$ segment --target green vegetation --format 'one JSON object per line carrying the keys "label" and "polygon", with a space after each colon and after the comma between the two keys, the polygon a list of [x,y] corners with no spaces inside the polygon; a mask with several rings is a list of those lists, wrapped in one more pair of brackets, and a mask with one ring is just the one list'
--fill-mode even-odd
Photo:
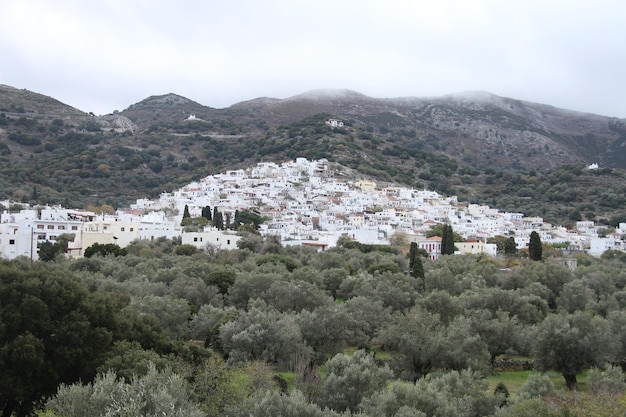
{"label": "green vegetation", "polygon": [[[423,258],[405,242],[381,251],[375,246],[344,244],[321,253],[305,247],[282,247],[270,238],[237,250],[204,253],[189,250],[177,240],[161,239],[129,245],[126,256],[95,256],[73,260],[54,257],[47,262],[7,261],[0,263],[0,406],[4,416],[21,416],[38,410],[45,416],[104,415],[116,411],[125,415],[155,415],[174,405],[170,415],[248,416],[303,414],[335,417],[349,411],[354,416],[448,415],[453,416],[522,416],[550,401],[554,415],[598,415],[601,403],[616,416],[625,413],[626,389],[621,368],[626,349],[625,261],[617,257],[581,259],[575,272],[553,263],[547,254],[541,263],[517,258],[517,266],[505,268],[512,260],[469,256],[445,256],[435,261]],[[422,262],[423,276],[415,276],[415,260]]]}

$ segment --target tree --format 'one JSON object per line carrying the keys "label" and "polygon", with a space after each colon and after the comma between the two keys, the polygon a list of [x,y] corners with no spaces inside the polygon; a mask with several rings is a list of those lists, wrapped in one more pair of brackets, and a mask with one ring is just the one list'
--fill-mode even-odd
{"label": "tree", "polygon": [[626,391],[626,383],[624,380],[624,375],[622,369],[618,367],[609,365],[604,371],[597,368],[592,368],[588,374],[587,381],[590,391],[596,394],[601,394],[618,395]]}
{"label": "tree", "polygon": [[252,211],[248,210],[240,210],[242,211],[237,210],[235,213],[234,222],[234,229],[238,230],[241,225],[252,225],[254,230],[258,229],[260,225],[264,220],[264,218],[258,214]]}
{"label": "tree", "polygon": [[103,256],[112,255],[116,257],[119,256],[125,256],[127,253],[126,249],[119,246],[115,244],[105,244],[95,243],[84,250],[84,258],[89,258],[97,254]]}
{"label": "tree", "polygon": [[191,244],[185,244],[181,245],[178,245],[174,250],[174,254],[178,256],[191,256],[197,253],[198,253],[198,248]]}
{"label": "tree", "polygon": [[296,390],[287,395],[277,392],[267,391],[247,398],[240,404],[226,408],[224,415],[227,417],[247,417],[251,416],[260,417],[275,417],[279,416],[284,417],[340,417],[345,415],[331,410],[322,410],[316,405],[309,402],[306,397],[301,391]]}
{"label": "tree", "polygon": [[191,217],[190,214],[189,209],[187,203],[184,207],[183,219]]}
{"label": "tree", "polygon": [[454,254],[455,248],[454,243],[455,239],[453,230],[452,225],[444,224],[442,230],[441,255],[450,255]]}
{"label": "tree", "polygon": [[39,260],[48,262],[54,260],[58,254],[67,252],[68,244],[69,241],[74,241],[75,234],[62,234],[57,237],[56,243],[54,243],[47,241],[38,244],[38,250]]}
{"label": "tree", "polygon": [[208,221],[212,221],[212,215],[211,210],[209,206],[205,206],[202,210],[202,217],[206,218]]}
{"label": "tree", "polygon": [[133,297],[126,309],[133,311],[141,315],[152,315],[164,331],[173,339],[179,339],[187,337],[188,333],[188,323],[191,315],[189,303],[185,300],[176,298],[152,295],[141,297]]}
{"label": "tree", "polygon": [[296,354],[305,353],[307,350],[303,343],[300,329],[293,314],[282,314],[261,300],[253,300],[248,311],[242,314],[234,320],[226,323],[220,327],[220,339],[223,347],[228,356],[229,363],[238,363],[253,360],[260,360],[283,365],[290,363],[294,358]]}
{"label": "tree", "polygon": [[[425,233],[425,237],[429,238],[427,237],[439,236],[443,238],[443,231],[445,224],[438,224],[433,226]],[[453,241],[458,242],[456,241],[460,242],[464,241],[463,237],[459,234],[458,233],[453,231]]]}
{"label": "tree", "polygon": [[276,375],[268,364],[257,362],[249,362],[241,366],[234,367],[228,366],[224,360],[218,355],[213,355],[199,364],[193,364],[186,373],[193,393],[193,399],[197,401],[207,417],[225,416],[225,408],[235,407],[257,393],[276,389]]}
{"label": "tree", "polygon": [[114,329],[118,326],[117,313],[118,309],[111,298],[88,292],[79,278],[48,263],[25,264],[13,262],[1,262],[0,267],[0,385],[0,407],[3,417],[14,415],[24,416],[29,414],[35,402],[54,394],[59,383],[72,383],[80,379],[87,381],[94,377],[97,368],[110,348],[114,338]]}
{"label": "tree", "polygon": [[321,391],[316,401],[321,408],[329,408],[341,412],[349,410],[353,413],[358,412],[358,407],[364,397],[369,396],[385,388],[385,384],[393,378],[393,372],[386,366],[378,367],[372,354],[362,350],[358,350],[351,355],[340,353],[327,361],[325,367],[328,374]]}
{"label": "tree", "polygon": [[613,334],[607,320],[598,316],[593,316],[587,312],[577,312],[573,314],[551,314],[540,324],[533,339],[534,343],[533,350],[535,365],[539,371],[555,370],[562,374],[569,389],[574,391],[577,386],[577,374],[592,367],[602,367],[615,359],[619,348],[619,337]]}
{"label": "tree", "polygon": [[219,230],[223,230],[224,228],[224,221],[222,213],[218,211],[218,209],[216,205],[213,212],[213,223],[215,227]]}
{"label": "tree", "polygon": [[541,240],[539,235],[536,231],[532,231],[530,237],[529,245],[528,250],[530,259],[534,261],[540,261],[542,258],[542,245]]}
{"label": "tree", "polygon": [[486,345],[473,330],[470,322],[466,318],[458,317],[447,326],[442,323],[438,315],[429,313],[417,308],[415,308],[405,313],[396,315],[391,325],[382,330],[380,338],[386,349],[395,352],[392,363],[405,379],[414,381],[436,370],[452,369],[456,370],[469,369],[484,372],[488,369],[490,356]]}
{"label": "tree", "polygon": [[409,271],[412,276],[416,278],[424,278],[424,267],[422,262],[421,257],[418,251],[418,246],[416,242],[412,242],[410,245],[409,255]]}
{"label": "tree", "polygon": [[448,371],[444,373],[436,373],[420,379],[413,384],[399,381],[392,381],[385,389],[363,399],[361,405],[364,415],[382,417],[424,417],[428,416],[457,417],[491,416],[504,398],[500,395],[492,395],[488,393],[486,381],[478,374],[471,371]]}
{"label": "tree", "polygon": [[520,387],[517,393],[517,395],[520,400],[524,400],[534,398],[539,398],[549,396],[553,396],[555,393],[555,387],[549,376],[545,374],[534,373],[529,375],[527,379]]}
{"label": "tree", "polygon": [[441,244],[441,255],[443,255],[447,254],[448,242],[449,235],[448,232],[449,225],[445,224],[444,223],[442,230],[441,239],[442,237]]}
{"label": "tree", "polygon": [[205,416],[199,406],[190,400],[190,393],[184,379],[170,370],[158,371],[155,366],[151,365],[146,375],[132,378],[129,382],[117,378],[113,372],[98,375],[96,379],[91,383],[84,385],[77,383],[70,385],[62,385],[55,396],[45,406],[59,415],[67,417],[102,416],[143,416],[200,417]]}
{"label": "tree", "polygon": [[60,252],[61,254],[61,247],[57,243],[53,243],[48,241],[45,241],[38,244],[38,252],[39,260],[46,262],[53,261]]}
{"label": "tree", "polygon": [[515,255],[517,252],[517,246],[514,237],[510,236],[505,242],[504,245],[504,253],[507,255]]}

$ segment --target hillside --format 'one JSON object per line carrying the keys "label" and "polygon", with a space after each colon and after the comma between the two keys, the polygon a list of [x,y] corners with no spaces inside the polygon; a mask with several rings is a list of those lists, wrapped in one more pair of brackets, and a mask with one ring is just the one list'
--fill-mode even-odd
{"label": "hillside", "polygon": [[[223,110],[211,108],[175,94],[153,96],[112,115],[98,116],[87,114],[53,99],[33,92],[0,85],[0,198],[45,203],[57,203],[72,207],[107,204],[117,207],[128,205],[137,198],[154,196],[205,176],[228,169],[247,167],[263,160],[280,162],[300,156],[312,159],[326,158],[382,182],[393,182],[458,195],[460,200],[489,204],[500,209],[544,216],[547,220],[565,223],[581,218],[599,220],[621,217],[626,203],[626,120],[575,112],[483,93],[468,93],[431,98],[375,99],[350,90],[316,90],[285,99],[261,98],[239,103]],[[341,119],[345,126],[333,129],[324,123],[329,118]],[[599,163],[602,169],[591,171],[584,169],[590,163]]]}

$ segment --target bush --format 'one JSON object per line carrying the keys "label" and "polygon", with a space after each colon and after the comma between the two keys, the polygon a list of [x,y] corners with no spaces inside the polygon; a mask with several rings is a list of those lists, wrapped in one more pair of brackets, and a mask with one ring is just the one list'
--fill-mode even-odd
{"label": "bush", "polygon": [[548,396],[553,396],[555,393],[555,389],[554,385],[548,376],[544,374],[531,374],[526,381],[519,389],[517,395],[520,400],[524,400],[534,398],[538,398]]}

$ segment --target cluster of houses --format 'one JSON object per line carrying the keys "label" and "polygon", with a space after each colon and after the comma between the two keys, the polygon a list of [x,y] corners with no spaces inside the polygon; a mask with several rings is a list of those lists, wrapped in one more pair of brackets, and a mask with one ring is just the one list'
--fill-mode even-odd
{"label": "cluster of houses", "polygon": [[625,251],[626,224],[620,224],[614,233],[598,235],[602,228],[589,221],[578,222],[573,230],[547,223],[538,217],[526,217],[520,213],[501,212],[488,206],[459,202],[455,196],[447,197],[432,191],[392,186],[381,187],[369,180],[346,180],[341,167],[333,166],[326,160],[309,161],[303,157],[280,164],[264,162],[247,169],[233,170],[207,177],[170,193],[163,193],[156,200],[140,199],[128,209],[107,214],[56,207],[16,207],[15,203],[5,202],[0,218],[0,257],[7,259],[23,256],[34,260],[38,259],[38,244],[45,241],[55,242],[62,234],[74,236],[68,245],[68,257],[82,257],[85,249],[96,243],[115,243],[123,248],[136,240],[147,240],[180,238],[183,244],[190,244],[202,249],[235,249],[241,237],[236,232],[207,226],[201,231],[186,231],[181,222],[186,207],[191,217],[200,217],[204,209],[218,210],[225,218],[233,219],[236,211],[251,210],[266,219],[259,230],[263,236],[279,236],[283,245],[308,245],[322,250],[335,245],[341,237],[367,244],[389,245],[395,237],[408,242],[415,242],[435,259],[441,254],[441,241],[439,237],[426,238],[426,233],[434,226],[445,223],[453,226],[454,231],[464,238],[466,242],[454,242],[459,253],[497,255],[496,244],[486,243],[489,238],[500,235],[514,238],[518,249],[527,247],[532,230],[538,232],[543,243],[556,244],[566,250],[585,252],[598,256],[607,250]]}

